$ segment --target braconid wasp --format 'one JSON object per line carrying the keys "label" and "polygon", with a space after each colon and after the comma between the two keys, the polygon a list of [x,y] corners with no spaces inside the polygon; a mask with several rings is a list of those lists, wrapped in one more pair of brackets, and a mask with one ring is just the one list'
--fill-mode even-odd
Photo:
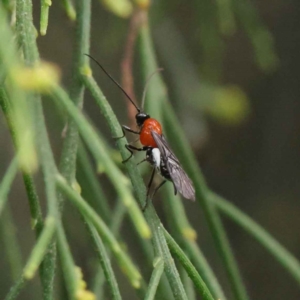
{"label": "braconid wasp", "polygon": [[[139,140],[143,147],[139,148],[129,144],[125,145],[130,153],[129,157],[122,162],[125,163],[133,156],[133,151],[146,151],[146,158],[139,163],[146,161],[150,163],[153,168],[151,176],[147,187],[146,202],[142,210],[144,211],[155,194],[163,185],[166,181],[170,181],[173,183],[175,196],[178,192],[185,198],[194,201],[195,199],[195,191],[191,180],[181,166],[179,161],[170,148],[162,132],[162,125],[155,119],[150,117],[147,113],[143,112],[143,106],[146,90],[146,86],[145,88],[142,103],[142,108],[139,108],[128,94],[122,87],[104,68],[99,62],[90,55],[86,54],[89,58],[91,58],[123,93],[136,109],[137,113],[135,117],[138,131],[132,129],[126,125],[122,125],[123,136],[117,138],[123,138],[125,135],[125,130],[139,136]],[[150,190],[152,185],[156,170],[164,179],[154,190],[150,198],[149,196]],[[150,78],[149,78],[147,82],[148,83]]]}

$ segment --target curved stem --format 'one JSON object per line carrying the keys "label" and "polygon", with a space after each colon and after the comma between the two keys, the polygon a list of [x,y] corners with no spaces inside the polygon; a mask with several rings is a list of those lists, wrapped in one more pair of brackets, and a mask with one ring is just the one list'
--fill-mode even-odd
{"label": "curved stem", "polygon": [[209,199],[208,193],[208,189],[201,171],[198,167],[198,164],[188,144],[187,140],[182,131],[172,108],[169,103],[165,101],[164,117],[166,121],[165,123],[167,132],[174,142],[174,147],[177,151],[178,155],[192,179],[194,183],[196,192],[196,198],[203,210],[210,229],[219,254],[223,262],[231,287],[236,299],[247,300],[248,296],[242,280],[242,278],[236,261],[218,212]]}
{"label": "curved stem", "polygon": [[[161,256],[164,258],[165,268],[175,299],[187,299],[187,297],[174,262],[171,256],[163,234],[160,221],[154,210],[152,205],[150,205],[145,212],[145,217],[151,228],[153,235],[153,242],[155,254],[157,256]],[[121,127],[116,117],[106,99],[92,77],[88,77],[84,77],[84,81],[87,87],[91,92],[100,108],[110,127],[113,136],[121,136]],[[142,206],[144,205],[146,192],[145,186],[134,162],[130,160],[125,164],[128,171],[131,181],[140,204]],[[116,142],[123,159],[128,158],[128,153],[125,147],[126,139],[121,139]]]}
{"label": "curved stem", "polygon": [[164,262],[162,258],[160,257],[158,258],[156,258],[154,262],[154,269],[152,273],[151,277],[145,297],[145,300],[151,300],[155,299],[157,288],[164,270]]}
{"label": "curved stem", "polygon": [[209,197],[216,207],[218,209],[233,221],[235,222],[251,235],[274,256],[277,261],[291,274],[300,286],[300,261],[289,252],[262,227],[254,221],[251,218],[225,199],[213,192],[209,192]]}
{"label": "curved stem", "polygon": [[196,288],[202,297],[206,300],[214,300],[213,296],[212,295],[201,277],[193,265],[185,254],[184,252],[175,241],[168,232],[164,229],[164,234],[171,251],[180,261],[189,275],[191,279],[194,283]]}

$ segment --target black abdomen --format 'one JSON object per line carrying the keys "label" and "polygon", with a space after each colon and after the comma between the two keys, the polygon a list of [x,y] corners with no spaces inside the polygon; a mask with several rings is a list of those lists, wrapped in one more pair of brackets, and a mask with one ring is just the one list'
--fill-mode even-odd
{"label": "black abdomen", "polygon": [[165,164],[164,163],[162,158],[161,157],[160,171],[161,175],[166,179],[170,181],[172,181],[170,175],[170,174]]}

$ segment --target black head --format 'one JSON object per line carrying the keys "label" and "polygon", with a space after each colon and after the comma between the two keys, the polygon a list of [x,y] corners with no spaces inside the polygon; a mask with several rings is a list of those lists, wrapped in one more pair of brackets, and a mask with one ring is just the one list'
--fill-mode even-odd
{"label": "black head", "polygon": [[145,121],[145,120],[150,118],[150,115],[147,114],[142,112],[138,112],[135,117],[136,118],[136,122],[139,127],[141,127]]}

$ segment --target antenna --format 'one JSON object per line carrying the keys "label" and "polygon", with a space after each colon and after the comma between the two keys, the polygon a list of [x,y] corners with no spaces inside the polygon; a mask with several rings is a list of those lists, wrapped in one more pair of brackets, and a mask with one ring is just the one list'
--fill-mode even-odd
{"label": "antenna", "polygon": [[134,102],[128,94],[116,80],[111,76],[97,60],[90,55],[88,54],[84,54],[87,56],[95,62],[109,78],[114,82],[117,86],[124,94],[128,99],[134,106],[137,110],[139,113],[141,110]]}
{"label": "antenna", "polygon": [[144,89],[142,98],[141,107],[143,110],[144,108],[144,104],[146,96],[147,91],[149,87],[150,80],[151,80],[153,76],[159,72],[163,71],[163,68],[159,68],[157,69],[150,74],[146,80],[145,88]]}

